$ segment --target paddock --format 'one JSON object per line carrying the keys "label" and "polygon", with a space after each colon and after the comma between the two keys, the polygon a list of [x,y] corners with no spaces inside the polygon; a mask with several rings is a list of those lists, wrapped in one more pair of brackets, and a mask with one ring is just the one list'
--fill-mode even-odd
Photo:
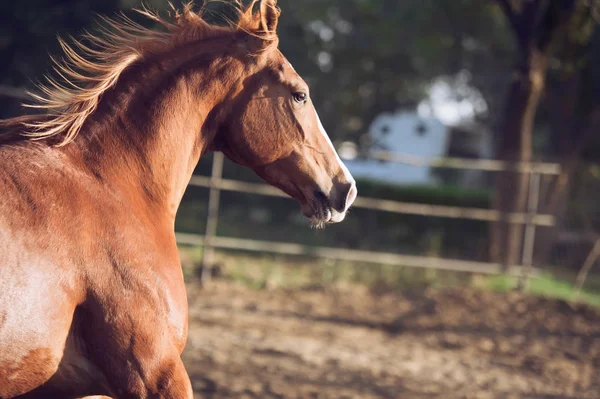
{"label": "paddock", "polygon": [[403,293],[379,292],[349,285],[293,290],[282,288],[258,290],[219,278],[203,289],[195,281],[187,284],[190,301],[190,332],[184,358],[197,398],[380,398],[501,399],[510,398],[595,399],[600,397],[600,313],[588,305],[571,305],[562,300],[538,298],[515,292],[497,293],[467,289],[423,290]]}

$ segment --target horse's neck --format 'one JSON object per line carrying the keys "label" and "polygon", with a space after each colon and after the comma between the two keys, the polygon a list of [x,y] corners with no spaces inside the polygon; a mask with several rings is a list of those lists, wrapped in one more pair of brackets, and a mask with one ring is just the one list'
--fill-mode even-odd
{"label": "horse's neck", "polygon": [[136,76],[127,75],[124,79],[132,79],[121,92],[118,85],[100,106],[89,125],[89,135],[81,134],[74,146],[95,174],[108,184],[112,184],[115,189],[123,191],[129,199],[161,210],[172,221],[194,169],[200,157],[207,149],[213,139],[219,124],[220,108],[239,80],[240,72],[234,62],[223,57],[220,70],[216,71],[209,67],[214,62],[207,62],[206,67],[198,66],[189,71],[173,62],[167,67],[152,68]]}

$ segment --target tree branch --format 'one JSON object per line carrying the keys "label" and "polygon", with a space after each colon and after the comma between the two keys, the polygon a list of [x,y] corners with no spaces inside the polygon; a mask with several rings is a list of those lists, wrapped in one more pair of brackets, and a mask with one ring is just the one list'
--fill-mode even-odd
{"label": "tree branch", "polygon": [[554,0],[547,6],[544,14],[540,22],[539,35],[536,41],[537,48],[542,52],[546,52],[557,35],[573,15],[575,10],[575,0]]}
{"label": "tree branch", "polygon": [[502,10],[511,25],[516,36],[519,38],[522,29],[522,25],[520,15],[511,4],[509,0],[495,0]]}

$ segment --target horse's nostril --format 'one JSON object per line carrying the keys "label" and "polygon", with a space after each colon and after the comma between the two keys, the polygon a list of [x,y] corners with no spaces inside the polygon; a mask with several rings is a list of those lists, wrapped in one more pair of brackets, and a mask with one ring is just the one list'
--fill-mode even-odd
{"label": "horse's nostril", "polygon": [[346,211],[350,207],[354,201],[357,195],[357,191],[356,186],[354,182],[339,185],[335,190],[333,196],[335,199],[335,208],[338,212],[342,213]]}
{"label": "horse's nostril", "polygon": [[327,196],[323,191],[317,189],[314,193],[314,200],[318,203],[325,207],[331,207],[343,214],[353,203],[357,196],[357,190],[356,185],[353,181],[352,183],[346,183],[335,186],[331,192],[331,196]]}
{"label": "horse's nostril", "polygon": [[354,184],[353,182],[347,195],[345,205],[345,209],[349,208],[355,200],[357,196],[357,188],[355,182]]}

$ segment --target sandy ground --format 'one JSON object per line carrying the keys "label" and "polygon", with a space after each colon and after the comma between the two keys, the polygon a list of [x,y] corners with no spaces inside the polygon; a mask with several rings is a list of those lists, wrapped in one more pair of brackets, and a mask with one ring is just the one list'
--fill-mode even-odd
{"label": "sandy ground", "polygon": [[475,398],[600,399],[600,312],[584,305],[572,306],[562,301],[528,297],[515,293],[505,294],[464,290],[430,291],[404,295],[388,294],[377,295],[356,287],[299,291],[276,290],[254,291],[232,283],[219,281],[202,290],[196,283],[188,285],[190,305],[190,332],[184,359],[192,379],[197,398]]}

